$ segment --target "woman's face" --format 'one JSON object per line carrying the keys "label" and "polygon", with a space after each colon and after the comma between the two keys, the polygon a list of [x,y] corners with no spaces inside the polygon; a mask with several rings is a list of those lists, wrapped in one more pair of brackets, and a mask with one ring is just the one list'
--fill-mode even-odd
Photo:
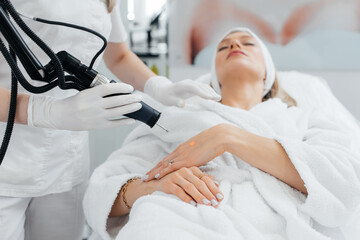
{"label": "woman's face", "polygon": [[260,46],[256,39],[252,37],[249,33],[245,32],[235,32],[228,35],[218,44],[217,49],[216,59],[215,60],[217,77],[221,87],[221,85],[225,84],[225,81],[231,81],[234,79],[238,79],[239,74],[244,74],[249,79],[255,81],[261,81],[264,83],[266,76],[266,70],[264,60]]}

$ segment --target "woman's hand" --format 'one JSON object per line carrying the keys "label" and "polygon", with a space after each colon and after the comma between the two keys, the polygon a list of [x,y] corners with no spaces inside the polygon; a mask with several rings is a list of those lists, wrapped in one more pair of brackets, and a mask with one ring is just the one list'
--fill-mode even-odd
{"label": "woman's hand", "polygon": [[145,175],[144,181],[149,181],[155,178],[160,179],[168,174],[177,170],[183,167],[201,166],[212,160],[225,152],[225,141],[230,125],[226,124],[220,124],[213,127],[203,131],[199,134],[191,138],[182,144],[178,146],[175,150],[163,159],[151,170]]}
{"label": "woman's hand", "polygon": [[167,175],[161,179],[154,182],[155,186],[155,190],[161,191],[166,193],[175,195],[185,202],[189,203],[196,207],[197,203],[216,207],[219,201],[223,200],[223,195],[216,184],[215,185],[214,179],[212,176],[204,174],[198,167],[194,167],[188,168],[184,167],[180,169]]}

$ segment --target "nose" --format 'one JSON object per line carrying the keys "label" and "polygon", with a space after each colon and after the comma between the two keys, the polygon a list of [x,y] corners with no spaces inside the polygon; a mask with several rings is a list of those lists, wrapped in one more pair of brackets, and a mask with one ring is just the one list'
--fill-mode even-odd
{"label": "nose", "polygon": [[233,39],[230,44],[230,49],[232,49],[236,47],[241,48],[242,46],[239,40],[235,39]]}

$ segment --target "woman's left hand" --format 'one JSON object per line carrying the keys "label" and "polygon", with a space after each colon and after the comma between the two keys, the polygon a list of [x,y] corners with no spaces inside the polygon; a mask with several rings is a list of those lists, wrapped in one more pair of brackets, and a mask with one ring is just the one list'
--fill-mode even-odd
{"label": "woman's left hand", "polygon": [[174,171],[175,171],[183,167],[201,166],[212,160],[225,152],[225,136],[226,138],[225,130],[227,130],[229,125],[225,124],[220,124],[213,127],[203,131],[180,145],[171,153],[163,159],[151,170],[146,174],[144,181],[149,181],[155,179],[153,178],[159,179]]}

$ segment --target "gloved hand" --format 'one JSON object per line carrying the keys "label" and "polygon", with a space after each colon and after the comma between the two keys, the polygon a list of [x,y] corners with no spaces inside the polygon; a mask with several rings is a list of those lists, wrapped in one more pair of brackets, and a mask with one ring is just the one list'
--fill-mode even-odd
{"label": "gloved hand", "polygon": [[216,93],[210,86],[203,83],[196,82],[192,80],[188,79],[178,82],[174,83],[169,80],[165,77],[159,76],[154,76],[147,80],[144,87],[144,92],[148,94],[160,102],[166,105],[174,105],[180,107],[185,107],[185,99],[197,95],[206,99],[211,99],[216,101],[220,101],[221,96]]}
{"label": "gloved hand", "polygon": [[28,108],[28,125],[37,127],[59,129],[77,131],[114,127],[122,125],[134,123],[134,119],[127,118],[119,120],[110,120],[138,110],[143,106],[139,103],[142,99],[142,95],[132,94],[115,96],[104,98],[107,95],[119,93],[130,93],[135,89],[131,86],[123,83],[112,83],[98,86],[93,88],[84,90],[73,96],[63,99],[56,99],[52,97],[36,95],[30,97]]}

